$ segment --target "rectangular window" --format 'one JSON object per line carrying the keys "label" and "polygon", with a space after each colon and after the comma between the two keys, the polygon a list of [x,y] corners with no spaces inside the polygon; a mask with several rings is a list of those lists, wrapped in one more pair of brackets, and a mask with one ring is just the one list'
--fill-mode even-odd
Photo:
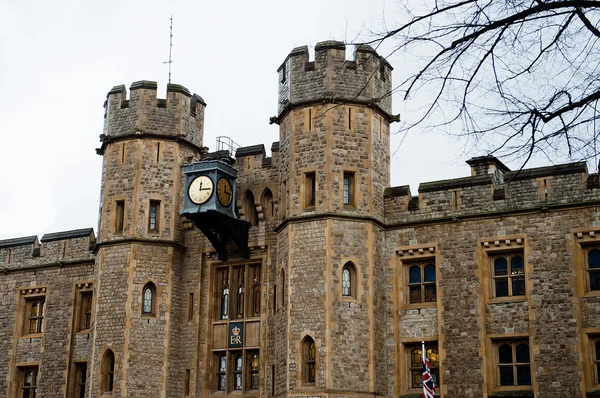
{"label": "rectangular window", "polygon": [[92,315],[93,295],[92,291],[85,291],[81,292],[80,291],[78,304],[79,308],[78,311],[79,316],[78,331],[82,331],[89,330],[91,326]]}
{"label": "rectangular window", "polygon": [[37,334],[43,332],[44,321],[44,317],[45,297],[36,297],[34,298],[26,298],[26,307],[27,315],[24,330],[25,334]]}
{"label": "rectangular window", "polygon": [[436,275],[436,267],[434,261],[432,260],[416,263],[409,263],[407,267],[407,288],[408,298],[407,302],[411,304],[420,303],[433,302],[437,302]]}
{"label": "rectangular window", "polygon": [[496,370],[496,385],[501,388],[503,387],[526,386],[531,386],[530,352],[528,342],[517,340],[510,340],[506,341],[495,341],[494,346]]}
{"label": "rectangular window", "polygon": [[493,287],[494,297],[502,297],[523,296],[526,294],[525,283],[525,270],[524,257],[520,254],[503,254],[491,258],[493,281]]}
{"label": "rectangular window", "polygon": [[38,396],[37,392],[38,384],[38,366],[33,366],[31,367],[23,367],[19,368],[19,379],[20,393],[19,397],[26,398],[37,398]]}
{"label": "rectangular window", "polygon": [[343,204],[346,206],[355,206],[354,195],[354,173],[350,172],[343,172]]}
{"label": "rectangular window", "polygon": [[316,202],[316,176],[315,172],[310,172],[305,174],[305,179],[306,197],[305,201],[306,205],[305,207],[314,207]]}
{"label": "rectangular window", "polygon": [[158,232],[159,228],[160,206],[160,201],[155,200],[151,200],[150,202],[149,211],[149,232]]}
{"label": "rectangular window", "polygon": [[115,233],[122,233],[124,228],[125,201],[123,200],[118,200],[117,202],[116,200],[115,213]]}
{"label": "rectangular window", "polygon": [[[422,344],[412,344],[410,345],[406,345],[406,352],[408,368],[408,377],[409,381],[407,385],[409,390],[417,390],[423,391],[423,382],[422,384],[424,368]],[[430,371],[436,390],[439,391],[439,354],[437,342],[426,342],[425,347],[427,358],[429,362]]]}
{"label": "rectangular window", "polygon": [[87,362],[75,362],[75,383],[73,391],[73,398],[85,398],[85,394],[87,375]]}

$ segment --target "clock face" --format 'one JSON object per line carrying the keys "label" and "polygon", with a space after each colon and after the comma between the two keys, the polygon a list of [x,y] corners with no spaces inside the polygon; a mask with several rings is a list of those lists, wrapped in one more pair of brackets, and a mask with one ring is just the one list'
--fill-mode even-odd
{"label": "clock face", "polygon": [[228,179],[222,177],[218,180],[217,187],[217,197],[220,203],[225,207],[229,206],[231,204],[233,197],[233,192],[231,184]]}
{"label": "clock face", "polygon": [[206,202],[211,196],[214,188],[212,180],[207,176],[199,176],[191,182],[189,187],[188,192],[189,197],[193,203],[197,204],[201,204]]}

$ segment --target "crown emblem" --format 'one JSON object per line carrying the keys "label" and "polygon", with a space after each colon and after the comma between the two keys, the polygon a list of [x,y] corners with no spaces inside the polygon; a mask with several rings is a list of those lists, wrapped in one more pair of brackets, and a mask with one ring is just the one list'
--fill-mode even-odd
{"label": "crown emblem", "polygon": [[238,336],[240,332],[240,330],[237,326],[232,329],[232,333],[234,336]]}

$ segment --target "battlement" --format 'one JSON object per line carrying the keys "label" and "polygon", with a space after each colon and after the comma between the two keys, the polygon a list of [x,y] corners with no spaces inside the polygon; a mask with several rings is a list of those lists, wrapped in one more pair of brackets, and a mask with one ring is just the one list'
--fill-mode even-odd
{"label": "battlement", "polygon": [[105,109],[105,119],[103,136],[101,138],[103,142],[126,137],[141,135],[171,137],[185,141],[199,148],[203,147],[203,126],[206,103],[199,95],[190,93],[188,89],[181,85],[167,84],[167,95],[164,100],[157,97],[157,83],[150,81],[139,81],[133,83],[129,89],[129,99],[127,95],[127,90],[124,85],[116,86],[109,91],[104,105]]}
{"label": "battlement", "polygon": [[546,211],[553,208],[590,203],[600,202],[600,185],[596,174],[588,175],[586,162],[581,162],[512,171],[493,156],[471,158],[467,163],[472,167],[472,176],[453,179],[421,183],[417,195],[412,197],[409,186],[387,188],[384,195],[386,218],[387,224],[420,222],[479,215],[484,216],[494,213],[505,213],[538,210]]}
{"label": "battlement", "polygon": [[2,240],[0,240],[0,270],[4,269],[8,270],[33,267],[46,266],[60,263],[64,264],[82,262],[80,261],[89,262],[93,260],[96,241],[94,232],[92,228],[80,229],[46,234],[41,237],[41,244],[36,235],[24,237]]}
{"label": "battlement", "polygon": [[290,106],[326,101],[340,103],[368,104],[378,108],[383,114],[391,115],[391,98],[389,94],[392,87],[392,66],[372,48],[366,45],[359,45],[355,47],[353,60],[346,60],[346,46],[343,42],[335,41],[326,41],[318,43],[315,47],[315,61],[310,61],[307,46],[294,48],[278,70],[279,78],[279,115]]}

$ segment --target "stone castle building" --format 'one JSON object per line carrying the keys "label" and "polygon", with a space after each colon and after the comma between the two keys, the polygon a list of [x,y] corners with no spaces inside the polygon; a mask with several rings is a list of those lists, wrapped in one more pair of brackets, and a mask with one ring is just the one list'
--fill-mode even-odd
{"label": "stone castle building", "polygon": [[[600,396],[600,186],[597,174],[589,175],[584,162],[512,172],[493,156],[470,158],[471,176],[421,184],[417,196],[407,186],[389,187],[390,171],[391,66],[368,47],[357,47],[354,61],[347,61],[343,43],[325,42],[316,45],[314,62],[309,60],[307,47],[294,48],[279,69],[279,110],[272,122],[279,124],[280,135],[266,158],[264,145],[239,148],[236,153],[206,151],[203,141],[204,100],[180,85],[168,85],[166,99],[157,98],[157,83],[145,81],[113,88],[107,95],[104,132],[98,152],[104,159],[97,236],[91,228],[0,241],[0,396],[53,398],[110,397],[421,397],[421,340],[425,343],[440,397],[526,397],[563,398]],[[235,203],[238,217],[251,223],[248,237],[250,256],[246,258],[231,244],[227,261],[221,261],[204,235],[181,214],[186,191],[183,166],[193,162],[231,157],[237,174]]]}

